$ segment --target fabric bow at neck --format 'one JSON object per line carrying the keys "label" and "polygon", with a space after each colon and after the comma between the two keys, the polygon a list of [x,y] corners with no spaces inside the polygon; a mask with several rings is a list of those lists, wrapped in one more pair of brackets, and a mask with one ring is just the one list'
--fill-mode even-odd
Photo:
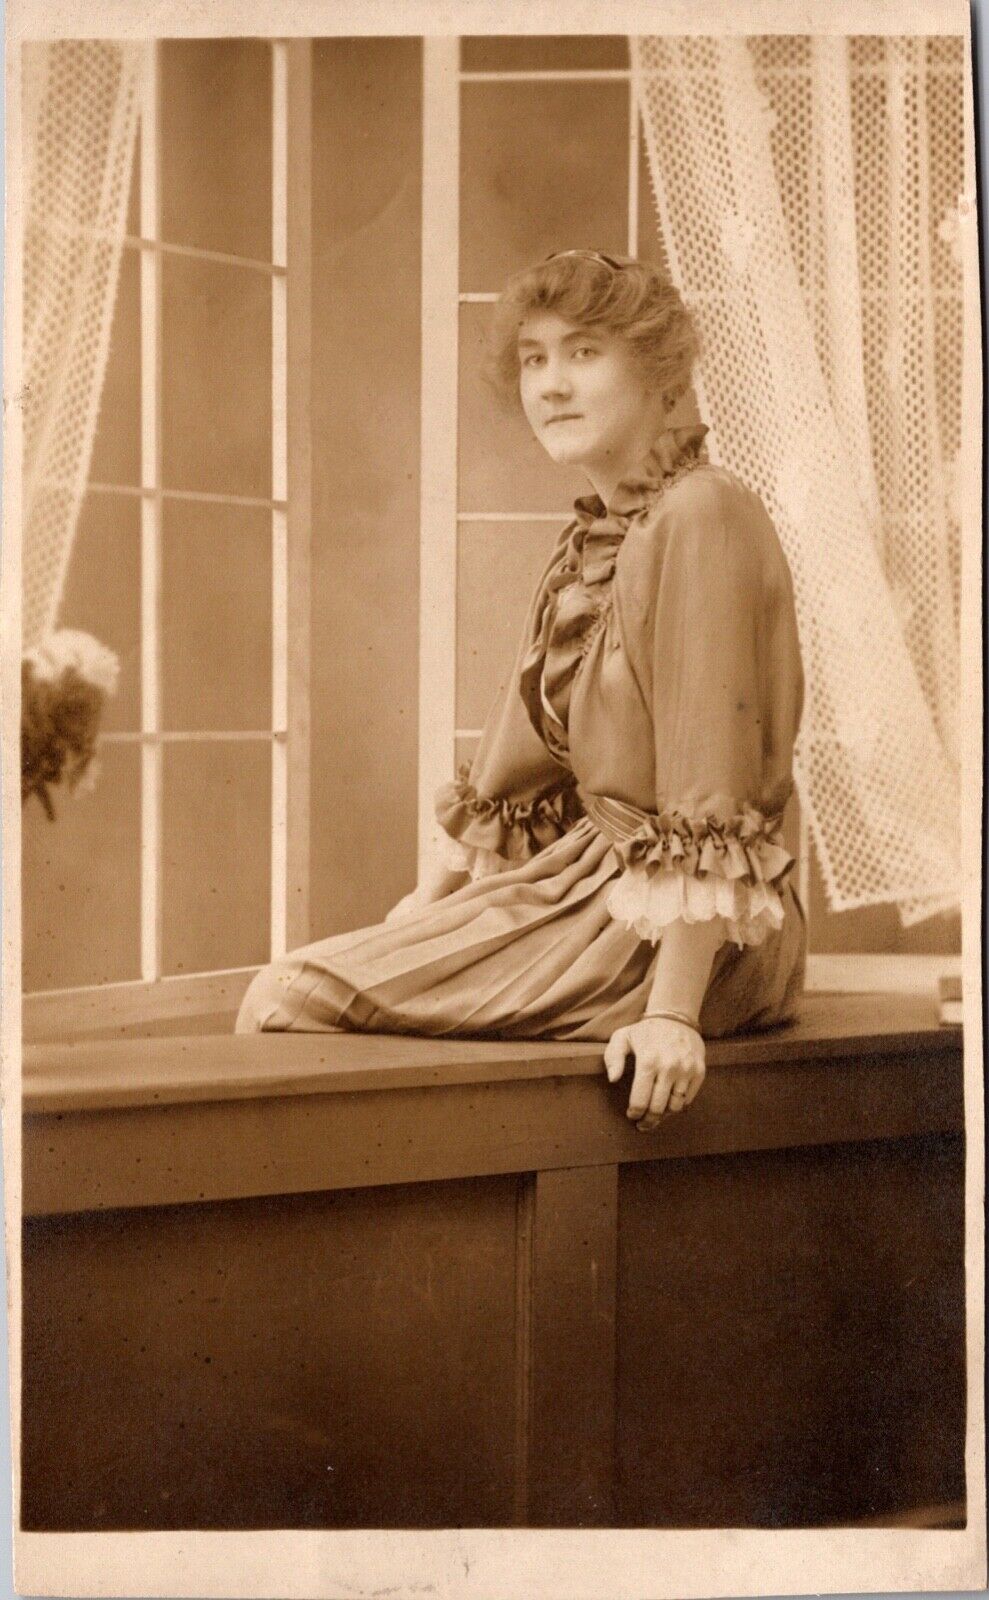
{"label": "fabric bow at neck", "polygon": [[[607,507],[597,494],[580,497],[574,503],[575,521],[567,545],[545,583],[530,643],[522,664],[520,691],[534,726],[556,759],[567,764],[570,693],[578,670],[600,629],[606,624],[610,605],[610,586],[614,577],[618,556],[633,515],[648,508],[678,476],[703,460],[701,449],[708,427],[699,424],[662,432],[638,466],[619,481]],[[546,718],[547,705],[554,713],[551,721]]]}
{"label": "fabric bow at neck", "polygon": [[632,517],[647,508],[666,486],[669,479],[702,460],[701,451],[708,428],[701,423],[685,427],[665,429],[655,440],[644,458],[618,482],[607,506],[598,494],[578,497],[573,504],[577,526],[572,541],[572,550],[577,559],[570,570],[578,571],[584,584],[592,586],[607,582],[613,577],[617,555]]}
{"label": "fabric bow at neck", "polygon": [[579,517],[572,544],[577,559],[576,568],[585,586],[592,587],[610,581],[613,576],[618,553],[627,530],[627,522],[612,514],[605,512],[584,522]]}

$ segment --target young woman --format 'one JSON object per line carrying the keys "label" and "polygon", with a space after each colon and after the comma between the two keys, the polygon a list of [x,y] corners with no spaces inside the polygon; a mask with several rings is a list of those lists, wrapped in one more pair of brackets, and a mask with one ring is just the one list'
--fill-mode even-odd
{"label": "young woman", "polygon": [[801,713],[803,685],[790,574],[774,528],[759,498],[732,474],[706,462],[703,425],[671,429],[669,413],[688,387],[697,349],[696,333],[677,293],[649,263],[573,249],[514,275],[495,309],[492,370],[518,400],[535,436],[555,462],[582,470],[594,492],[577,500],[531,603],[513,671],[490,713],[474,761],[437,795],[437,817],[449,839],[450,861],[436,868],[378,925],[315,943],[261,971],[246,993],[237,1029],[349,1029],[451,1036],[600,1040],[612,1082],[635,1060],[628,1114],[645,1131],[691,1103],[704,1080],[704,1038],[789,1019],[803,982],[806,928],[777,828],[792,787],[792,751]]}

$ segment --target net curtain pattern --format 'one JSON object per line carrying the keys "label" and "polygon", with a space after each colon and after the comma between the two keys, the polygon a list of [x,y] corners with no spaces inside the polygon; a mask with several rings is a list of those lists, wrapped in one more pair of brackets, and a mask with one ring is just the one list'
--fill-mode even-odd
{"label": "net curtain pattern", "polygon": [[24,246],[23,379],[24,408],[23,479],[23,645],[30,650],[55,626],[93,450],[126,225],[126,214],[145,73],[150,67],[150,46],[94,41],[60,41],[53,44],[26,44],[23,53]]}

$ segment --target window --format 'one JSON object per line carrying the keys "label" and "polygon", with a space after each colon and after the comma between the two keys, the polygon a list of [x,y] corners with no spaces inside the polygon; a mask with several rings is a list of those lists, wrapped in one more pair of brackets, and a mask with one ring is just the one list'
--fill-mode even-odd
{"label": "window", "polygon": [[[305,518],[289,515],[288,385],[289,73],[306,74],[305,43],[227,40],[162,42],[149,72],[100,421],[61,621],[94,632],[120,654],[120,692],[109,708],[95,790],[63,803],[54,827],[32,806],[24,818],[24,981],[29,993],[131,981],[150,985],[191,974],[250,968],[300,941],[298,906],[305,901],[306,711],[289,685],[307,646],[307,616],[289,580],[304,564]],[[300,281],[309,267],[296,240]]]}
{"label": "window", "polygon": [[[418,40],[195,41],[159,43],[145,110],[97,439],[61,620],[102,637],[122,658],[121,690],[109,709],[96,790],[63,803],[54,828],[33,805],[24,812],[24,988],[46,997],[89,995],[94,1016],[107,985],[123,985],[151,1009],[184,986],[231,1004],[233,976],[330,928],[309,925],[310,412],[326,432],[320,493],[323,511],[337,488],[343,526],[319,525],[312,591],[326,639],[313,679],[319,716],[317,901],[340,879],[340,921],[353,925],[366,906],[367,859],[331,838],[329,811],[354,806],[354,785],[326,786],[330,745],[362,729],[367,837],[388,828],[390,849],[413,809],[402,762],[415,760],[414,705],[381,714],[412,646],[412,617],[390,654],[370,630],[345,685],[326,667],[338,649],[333,629],[354,624],[371,539],[375,561],[399,572],[385,592],[389,630],[397,586],[411,598],[416,541],[419,558],[418,846],[421,858],[433,847],[433,792],[473,750],[496,683],[508,667],[534,578],[582,480],[564,480],[523,426],[498,414],[478,375],[491,303],[513,267],[573,244],[662,257],[624,37],[578,36],[422,40],[422,263],[419,528],[402,494],[414,492],[417,340],[408,223],[418,209]],[[882,986],[950,965],[959,946],[957,916],[902,929],[894,906],[833,915],[796,797],[784,822],[811,922],[812,982],[822,987]],[[321,172],[375,72],[403,75],[389,131],[353,127],[347,157],[376,137],[391,142],[374,196],[375,248],[403,277],[398,315],[384,291],[360,308],[365,350],[347,343],[356,273],[363,273],[369,214],[324,182],[314,205],[309,186],[315,135]],[[344,406],[368,403],[365,428],[354,431],[343,489],[332,483],[333,426],[347,426],[327,402],[334,370],[367,366],[367,395],[343,384]],[[935,39],[937,116],[963,129],[961,52]],[[312,228],[321,229],[320,315],[310,321]],[[333,347],[318,391],[309,383],[311,337]],[[378,671],[374,716],[361,711],[358,678]],[[863,48],[853,92],[866,100],[877,92]],[[944,347],[959,335],[961,310],[943,298]],[[349,242],[344,275],[333,279],[339,233]],[[385,488],[376,437],[396,458]],[[946,198],[962,186],[947,167],[937,178]],[[334,587],[344,592],[328,630],[323,612]],[[335,693],[352,695],[340,717],[326,711]],[[368,503],[354,531],[353,495]],[[332,120],[320,97],[339,93]]]}

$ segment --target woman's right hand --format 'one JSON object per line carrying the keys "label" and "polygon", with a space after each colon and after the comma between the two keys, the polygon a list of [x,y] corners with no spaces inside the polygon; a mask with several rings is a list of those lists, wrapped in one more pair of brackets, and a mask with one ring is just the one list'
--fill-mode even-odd
{"label": "woman's right hand", "polygon": [[639,1131],[650,1131],[657,1127],[664,1115],[679,1112],[691,1104],[702,1086],[706,1072],[704,1039],[697,1030],[672,1019],[658,1017],[642,1019],[613,1033],[604,1052],[604,1062],[609,1081],[613,1083],[620,1081],[630,1058],[635,1066],[627,1113],[628,1118],[636,1122]]}

